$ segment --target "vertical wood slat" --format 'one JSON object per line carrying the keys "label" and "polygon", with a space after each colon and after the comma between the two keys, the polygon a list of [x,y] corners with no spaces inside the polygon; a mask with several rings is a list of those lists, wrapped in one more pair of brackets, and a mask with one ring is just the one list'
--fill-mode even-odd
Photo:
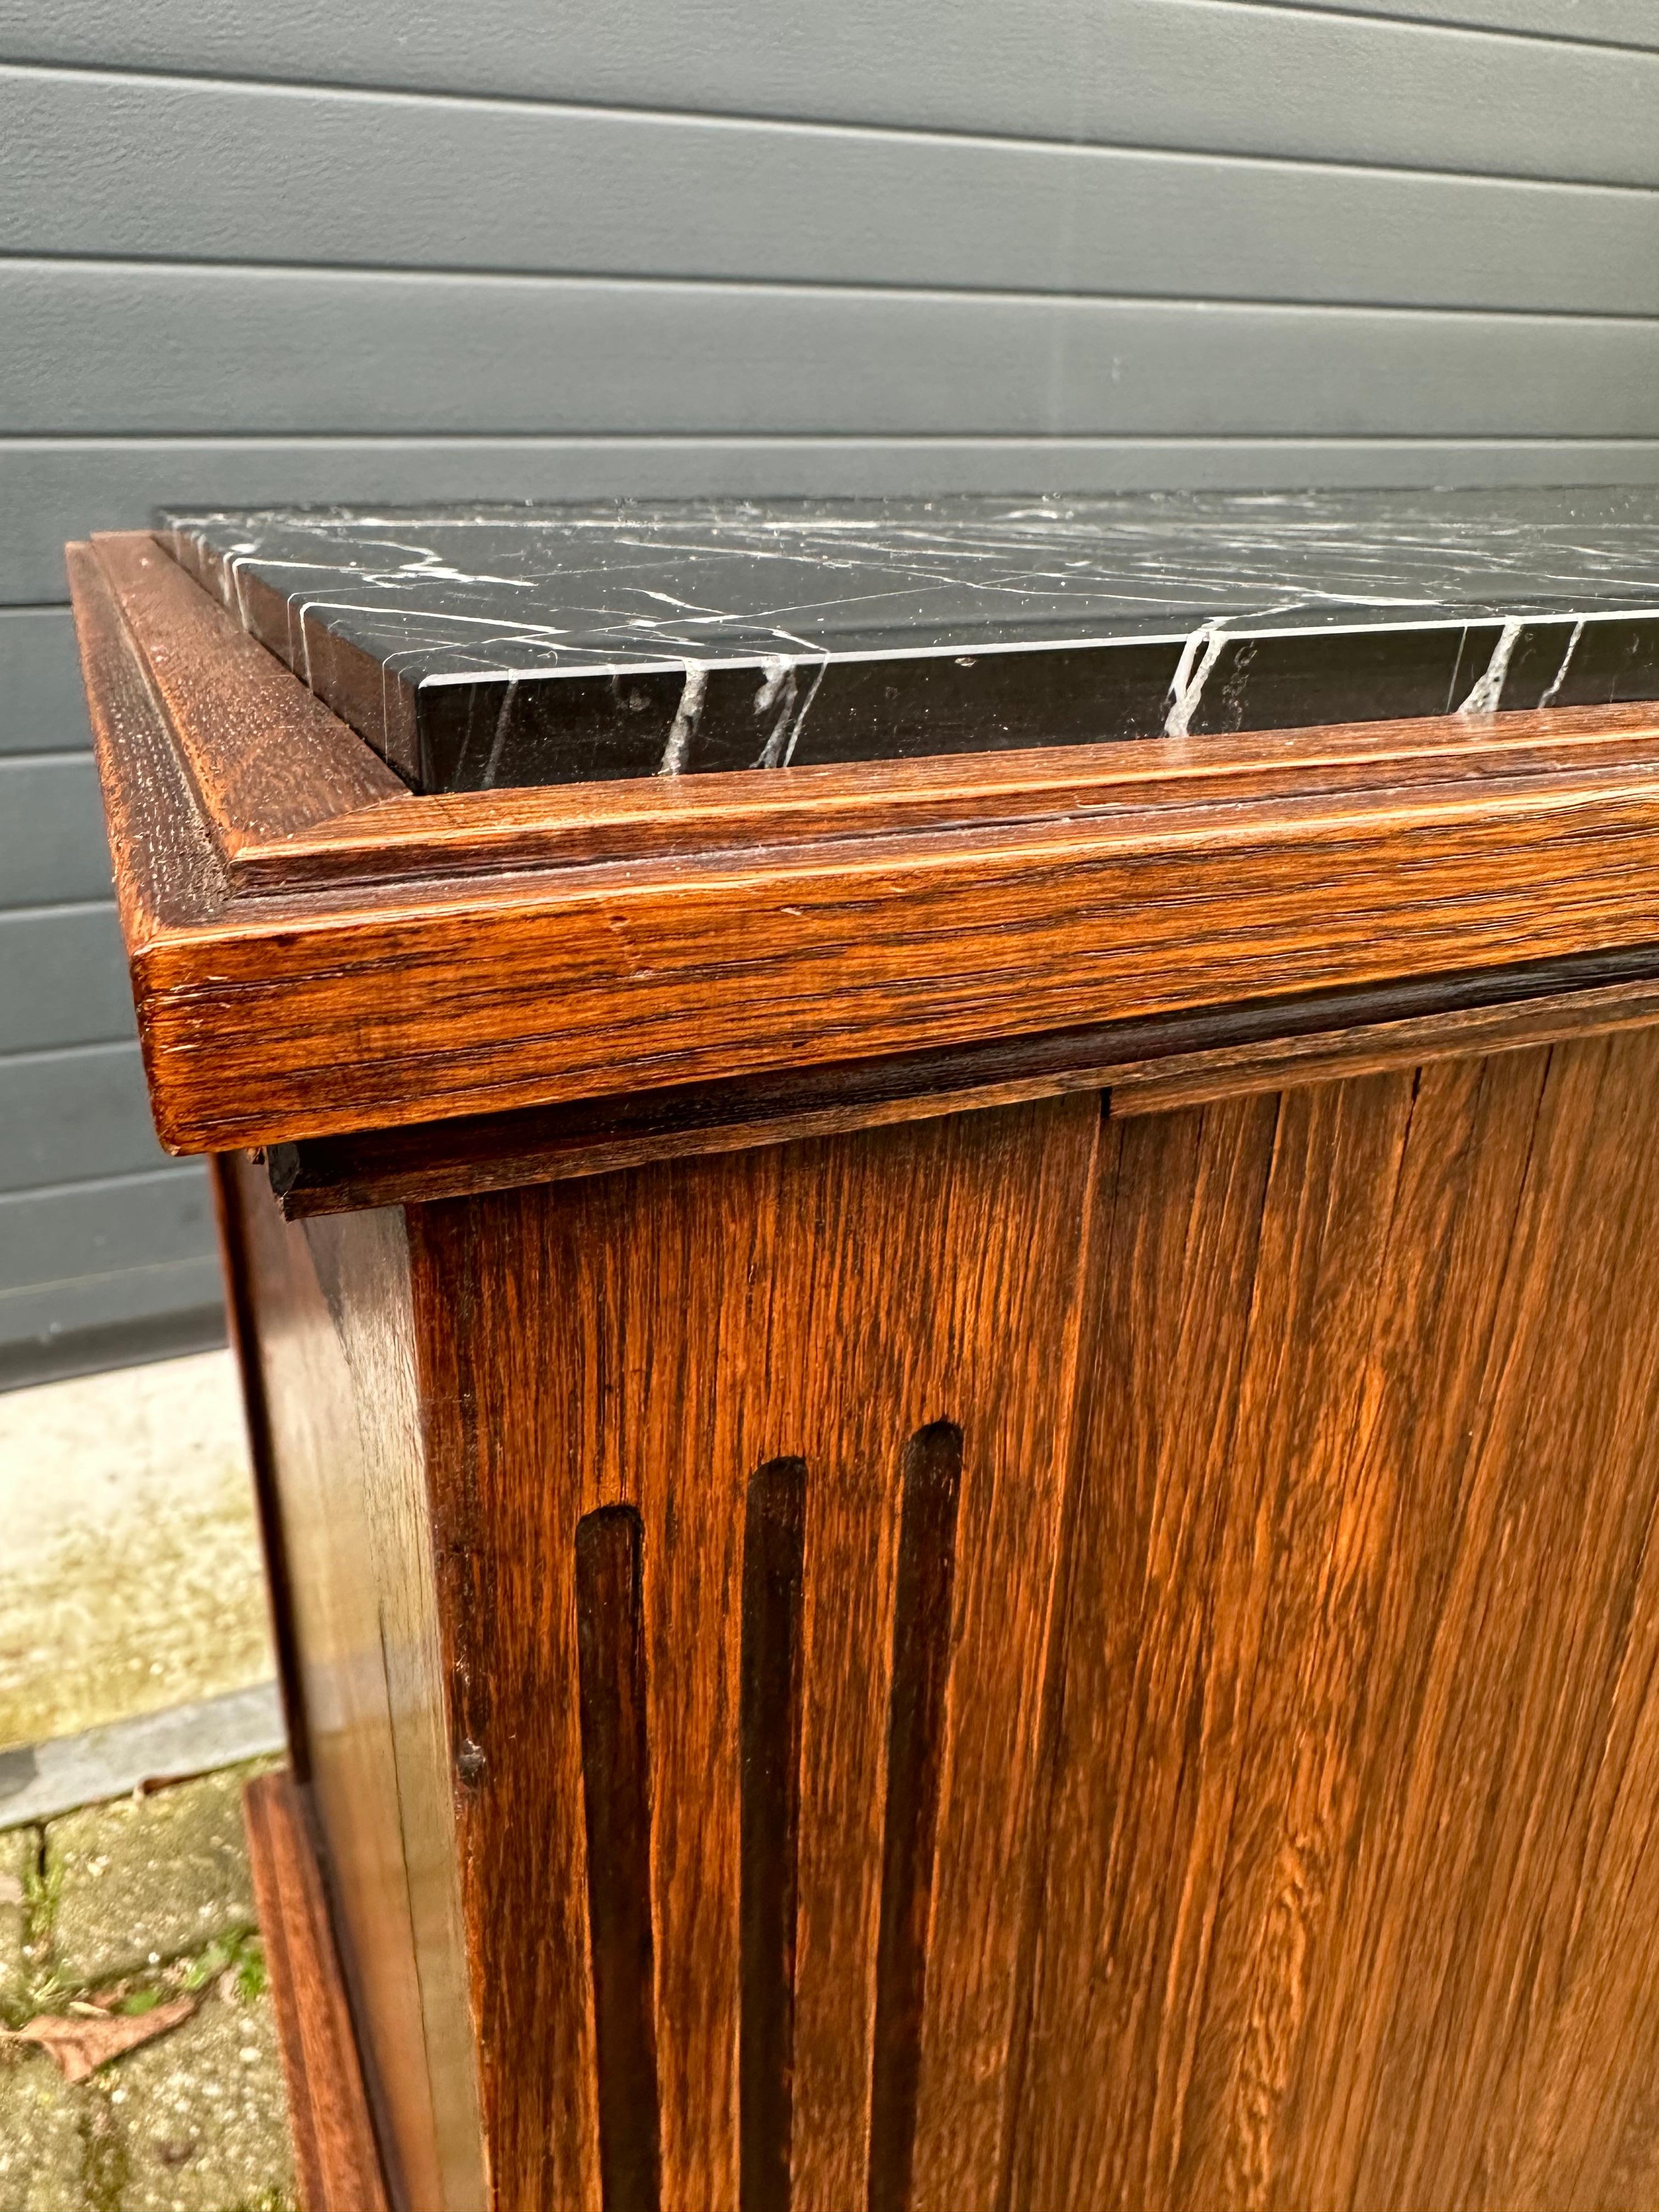
{"label": "vertical wood slat", "polygon": [[550,1335],[569,1287],[548,1274],[546,1249],[514,1217],[489,1218],[464,1202],[408,1208],[411,1272],[421,1337],[434,1556],[449,1696],[460,1876],[492,2204],[521,2212],[601,2212],[580,1705],[574,1530],[584,1510],[603,1501],[584,1477],[593,1454],[581,1430],[563,1435],[544,1400]]}
{"label": "vertical wood slat", "polygon": [[[776,1234],[778,1162],[732,1182],[618,1178],[601,1203],[615,1256],[602,1262],[615,1316],[584,1345],[583,1402],[598,1416],[594,1442],[606,1492],[638,1504],[644,1528],[653,1798],[652,1863],[664,2203],[735,2207],[741,2190],[743,1546],[753,1470],[795,1443],[776,1431],[754,1437],[744,1419],[746,1391],[732,1389],[728,1348],[744,1346],[757,1284],[780,1265]],[[586,1391],[608,1382],[618,1396],[614,1410]],[[636,1210],[659,1202],[654,1218]]]}
{"label": "vertical wood slat", "polygon": [[[813,1470],[808,1506],[793,2212],[845,2212],[867,2196],[886,1742],[902,1439],[948,1413],[967,1438],[958,1505],[957,1633],[941,1754],[927,2002],[922,2022],[913,2193],[917,2205],[951,2200],[957,2172],[977,2172],[981,2142],[994,2160],[1009,2075],[1018,1924],[996,1901],[1024,1852],[1036,1762],[1041,1670],[1009,1667],[1008,1653],[1047,1613],[1058,1545],[1077,1290],[1101,1125],[1098,1098],[1083,1096],[1037,1109],[956,1117],[933,1133],[862,1141],[860,1166],[870,1180],[844,1213],[800,1181],[790,1190],[791,1223],[846,1272],[815,1298],[807,1336],[824,1365],[801,1391],[814,1439],[800,1444]],[[818,1393],[839,1404],[827,1435]]]}
{"label": "vertical wood slat", "polygon": [[1010,2211],[1072,2202],[1140,2212],[1376,2212],[1407,2203],[1523,2212],[1650,2203],[1659,2160],[1650,2081],[1659,2057],[1659,1340],[1653,1331],[1659,1154],[1649,1138],[1659,1044],[1651,1032],[1220,1105],[1123,1125],[1112,1187],[1101,1382],[1092,1397],[1062,1669],[1053,1840],[1043,1872],[1030,2045],[1006,2198]]}
{"label": "vertical wood slat", "polygon": [[946,1677],[950,1662],[957,1527],[963,1452],[961,1430],[942,1420],[917,1433],[905,1449],[895,1598],[872,2063],[868,2202],[871,2212],[907,2212],[911,2190]]}
{"label": "vertical wood slat", "polygon": [[[1659,1435],[1657,1036],[1638,1034],[1152,1115],[1100,1134],[1097,1108],[1079,1100],[422,1210],[412,1225],[440,1569],[444,1584],[475,2002],[489,2011],[487,2095],[498,2203],[550,2208],[616,2203],[732,2204],[752,2172],[801,2212],[888,2193],[909,2209],[998,2201],[983,2142],[1009,2125],[1006,2212],[1067,2202],[1162,2212],[1371,2212],[1420,2201],[1486,2212],[1632,2212],[1659,2173]],[[799,1749],[794,2075],[774,2053],[765,2157],[746,2154],[740,2003],[787,2004],[787,1848],[748,1893],[738,1843],[787,1833],[787,1758],[744,1802],[744,1727]],[[919,1595],[900,1440],[948,1413],[963,1430],[950,1604],[951,1641],[905,1686]],[[631,2018],[641,2112],[664,2112],[659,2185],[607,2170],[619,2133],[590,2039]],[[1103,1291],[1067,1574],[1054,1568],[1083,1248]],[[585,1829],[581,1738],[597,1688],[633,1749],[611,1804],[633,1856]],[[753,1474],[790,1449],[799,1485],[753,1550],[778,1571],[768,1634],[747,1638]],[[1043,1627],[1063,1583],[1054,1646],[1052,1820],[1036,1747]],[[620,1920],[634,1942],[625,2008],[590,1987],[590,1944]],[[938,1753],[897,1814],[906,1700]],[[1015,1942],[1024,1899],[1036,1905],[1024,2074]],[[600,1588],[621,1638],[598,1650],[588,1597]]]}
{"label": "vertical wood slat", "polygon": [[789,2212],[793,2063],[794,1972],[799,1853],[802,1589],[806,1468],[799,1459],[779,1459],[758,1469],[749,1484],[744,1532],[741,1674],[742,1824],[741,1827],[739,2121],[741,2212]]}
{"label": "vertical wood slat", "polygon": [[641,1523],[634,1508],[613,1505],[584,1516],[575,1532],[578,1644],[589,1922],[592,1974],[601,2184],[605,2212],[658,2212],[661,2194],[652,1926],[649,1763],[647,1735]]}
{"label": "vertical wood slat", "polygon": [[1099,1100],[1085,1096],[410,1209],[416,1283],[430,1336],[435,1532],[451,1649],[475,1997],[490,2051],[484,2087],[497,2202],[550,2212],[600,2208],[580,1742],[576,1718],[575,1526],[600,1508],[632,1505],[640,1516],[661,2203],[721,2212],[738,2203],[741,2183],[743,1542],[750,1476],[781,1456],[804,1461],[796,1934],[788,2172],[791,2212],[846,2212],[867,2193],[887,1723],[903,1440],[948,1414],[966,1435],[958,1508],[955,1651],[940,1733],[937,1837],[916,2141],[964,2129],[998,2140],[1012,2028],[1016,1916],[988,1930],[987,1904],[1022,1858],[1041,1683],[1009,1676],[1008,1621],[1045,1618],[1056,1553],[1077,1276],[1100,1125]]}

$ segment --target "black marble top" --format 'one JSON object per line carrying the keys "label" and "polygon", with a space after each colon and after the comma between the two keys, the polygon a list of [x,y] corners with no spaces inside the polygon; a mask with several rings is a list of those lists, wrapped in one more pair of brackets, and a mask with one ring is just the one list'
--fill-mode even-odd
{"label": "black marble top", "polygon": [[300,510],[165,516],[174,551],[419,790],[445,790],[755,769],[1427,714],[1659,698],[1659,491],[1565,490],[694,503],[368,512]]}

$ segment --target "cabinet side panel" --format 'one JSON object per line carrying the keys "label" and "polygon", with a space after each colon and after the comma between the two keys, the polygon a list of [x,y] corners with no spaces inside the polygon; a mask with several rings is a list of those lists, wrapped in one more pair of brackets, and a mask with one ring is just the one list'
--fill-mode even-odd
{"label": "cabinet side panel", "polygon": [[1659,1038],[1650,1031],[1208,1105],[1124,1124],[1105,1170],[1098,1359],[1084,1412],[1075,1557],[1060,1650],[1054,1826],[1036,1939],[1031,2037],[1012,2161],[1011,2208],[1077,2204],[1144,2212],[1384,2212],[1407,2203],[1518,2212],[1654,2204],[1651,2083],[1659,2057],[1659,1337],[1652,1323],[1659,1279]]}
{"label": "cabinet side panel", "polygon": [[438,1665],[425,1464],[412,1353],[412,1318],[403,1217],[388,1210],[298,1228],[282,1222],[259,1169],[239,1160],[233,1183],[246,1264],[246,1291],[286,1577],[289,1620],[309,1755],[309,1802],[322,1846],[337,1928],[395,2189],[410,2211],[473,2212],[484,2198],[471,2030],[461,1950],[445,1713]]}
{"label": "cabinet side panel", "polygon": [[[441,1599],[453,1670],[453,1735],[468,1760],[461,1849],[498,2203],[598,2211],[600,2173],[632,2203],[839,2212],[859,2203],[989,2202],[1009,2081],[1046,1648],[1067,1461],[1077,1303],[1101,1131],[1099,1099],[1084,1096],[410,1209],[416,1303],[428,1343]],[[616,2099],[595,2073],[613,2051],[660,2122],[614,2139]],[[872,2153],[877,2020],[898,2081]],[[790,2049],[739,2068],[745,2007]],[[616,1893],[647,1866],[649,1900]],[[739,2081],[758,2085],[744,2125]],[[650,1789],[632,1778],[642,1741]]]}

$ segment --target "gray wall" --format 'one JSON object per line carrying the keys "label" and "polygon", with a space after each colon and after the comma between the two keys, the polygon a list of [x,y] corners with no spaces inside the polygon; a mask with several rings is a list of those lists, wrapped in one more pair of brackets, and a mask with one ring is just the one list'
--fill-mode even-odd
{"label": "gray wall", "polygon": [[52,1338],[108,1357],[214,1327],[203,1176],[159,1155],[145,1119],[65,614],[60,543],[94,528],[143,525],[157,501],[376,501],[684,491],[1647,480],[1659,475],[1659,15],[1651,0],[596,0],[585,9],[511,0],[302,0],[277,9],[204,0],[0,0],[0,1348]]}

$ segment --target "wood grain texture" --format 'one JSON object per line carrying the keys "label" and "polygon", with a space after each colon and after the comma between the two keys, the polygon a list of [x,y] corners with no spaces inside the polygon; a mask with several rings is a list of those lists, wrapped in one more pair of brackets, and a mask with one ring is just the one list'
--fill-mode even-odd
{"label": "wood grain texture", "polygon": [[[210,1148],[454,1116],[1152,1014],[1285,992],[1336,988],[1647,944],[1659,876],[1659,732],[1649,710],[1595,710],[1231,740],[1094,749],[1095,802],[1076,813],[1079,770],[967,794],[951,769],[966,821],[906,827],[939,800],[928,776],[858,793],[858,835],[764,842],[749,797],[745,850],[521,867],[495,878],[459,871],[349,890],[238,893],[100,568],[79,554],[72,563],[110,810],[124,919],[158,1126],[171,1146]],[[469,799],[420,799],[427,820],[477,828]]]}
{"label": "wood grain texture", "polygon": [[906,2212],[912,2193],[946,1690],[951,1654],[952,1607],[963,1437],[954,1424],[941,1420],[918,1432],[905,1448],[902,1480],[902,1510],[896,1566],[872,2047],[867,2201],[871,2212]]}
{"label": "wood grain texture", "polygon": [[255,1347],[286,1587],[283,1596],[297,1666],[311,1791],[370,2085],[397,2195],[404,2204],[473,2212],[484,2200],[441,1683],[406,1258],[399,1217],[387,1212],[356,1215],[307,1231],[283,1224],[255,1168],[239,1161],[233,1187],[243,1265],[240,1293]]}
{"label": "wood grain texture", "polygon": [[[582,1516],[626,1504],[640,1515],[662,2203],[725,2207],[738,2203],[743,1811],[740,1735],[744,1505],[753,1470],[781,1457],[805,1462],[791,2203],[837,2212],[866,2197],[895,1575],[904,1446],[919,1428],[948,1417],[963,1434],[951,1669],[939,1754],[936,1852],[915,2124],[918,2156],[969,2170],[1000,2141],[1013,2008],[1017,1920],[994,1910],[1008,1867],[1024,1860],[1041,1681],[1007,1669],[1010,1635],[1044,1637],[1059,1529],[1078,1259],[1093,1188],[1099,1102],[1084,1097],[410,1210],[415,1295],[422,1322],[441,1600],[465,1780],[460,1847],[496,2202],[520,2208],[599,2204],[599,2111],[584,1863],[575,1542]],[[510,1939],[515,1971],[490,1972],[487,1960]]]}
{"label": "wood grain texture", "polygon": [[156,939],[135,958],[149,1066],[162,1136],[173,1148],[272,1141],[339,1128],[590,1096],[623,1083],[664,1084],[914,1047],[1221,1002],[1298,982],[1315,988],[1650,942],[1659,880],[1659,788],[1637,770],[1610,789],[1543,779],[1461,814],[1376,802],[1322,821],[1290,808],[1254,850],[1239,820],[1159,819],[1089,838],[1075,832],[965,836],[939,860],[825,860],[773,873],[756,865],[655,886],[530,888],[442,897],[373,920],[315,912]]}
{"label": "wood grain texture", "polygon": [[295,684],[234,617],[199,589],[147,532],[101,535],[93,541],[96,555],[140,649],[148,675],[174,733],[226,860],[404,792],[402,782],[302,684]]}
{"label": "wood grain texture", "polygon": [[115,898],[130,954],[155,929],[184,924],[217,905],[228,889],[223,862],[184,763],[182,750],[157,702],[142,657],[104,568],[90,546],[76,544],[65,552],[112,860]]}
{"label": "wood grain texture", "polygon": [[1085,1091],[1109,1090],[1116,1118],[1218,1097],[1643,1026],[1659,1018],[1658,952],[1642,951],[1487,969],[1356,990],[1318,993],[1180,1014],[632,1094],[625,1097],[314,1139],[268,1149],[271,1188],[288,1218],[473,1194],[599,1174],[657,1160],[757,1146]]}
{"label": "wood grain texture", "polygon": [[[253,789],[189,765],[212,737],[189,648],[159,680],[146,609],[128,623],[104,568],[73,565],[149,1070],[173,1141],[349,1137],[272,1163],[305,1223],[283,1224],[252,1161],[234,1174],[243,1328],[253,1347],[305,1740],[372,2094],[410,2208],[988,2210],[1625,2212],[1659,2201],[1659,1890],[1649,1809],[1659,1778],[1659,1609],[1648,1560],[1659,1498],[1659,1343],[1650,1328],[1659,1180],[1659,726],[1647,710],[1322,732],[844,786],[835,836],[812,834],[791,784],[769,843],[760,797],[617,803],[605,860],[558,846],[570,822],[410,799],[268,835]],[[950,1436],[961,1463],[929,1490],[912,1441]],[[363,856],[363,879],[307,874],[329,838]],[[186,579],[165,580],[181,634],[201,617]]]}
{"label": "wood grain texture", "polygon": [[319,2212],[394,2212],[385,2179],[322,1881],[308,1836],[303,1804],[291,1776],[283,1771],[257,1777],[244,1790],[244,1812],[250,1869],[277,2024],[301,2202]]}
{"label": "wood grain texture", "polygon": [[291,1771],[302,1786],[311,1777],[302,1656],[296,1632],[295,1602],[289,1569],[272,1413],[267,1397],[256,1321],[256,1293],[244,1194],[234,1156],[217,1155],[209,1165],[230,1347],[236,1361],[284,1726]]}
{"label": "wood grain texture", "polygon": [[1649,1129],[1659,1041],[1650,1032],[1191,1109],[1113,1129],[1103,1186],[1097,1357],[1082,1443],[1069,1607],[1058,1650],[1055,1797],[1038,1916],[1031,2035],[1011,2142],[1008,2204],[1154,2208],[1631,2208],[1656,2201],[1650,2075],[1659,2055],[1659,1883],[1651,1833],[1659,1739],[1652,1529],[1659,1502],[1659,1350],[1650,1325],[1659,1175]]}
{"label": "wood grain texture", "polygon": [[[454,1843],[495,2206],[706,2206],[1160,2212],[1387,2212],[1419,2203],[1492,2212],[1633,2212],[1658,2203],[1659,1888],[1652,1806],[1659,1780],[1659,1345],[1649,1325],[1659,1209],[1659,1027],[1235,1096],[1110,1121],[1087,1094],[410,1207],[408,1304],[432,1496],[429,1558],[459,1811]],[[368,1309],[386,1267],[381,1227],[349,1259]],[[357,1936],[395,1951],[378,1895],[353,1907]],[[368,1404],[386,1395],[362,1352],[351,1385]]]}

